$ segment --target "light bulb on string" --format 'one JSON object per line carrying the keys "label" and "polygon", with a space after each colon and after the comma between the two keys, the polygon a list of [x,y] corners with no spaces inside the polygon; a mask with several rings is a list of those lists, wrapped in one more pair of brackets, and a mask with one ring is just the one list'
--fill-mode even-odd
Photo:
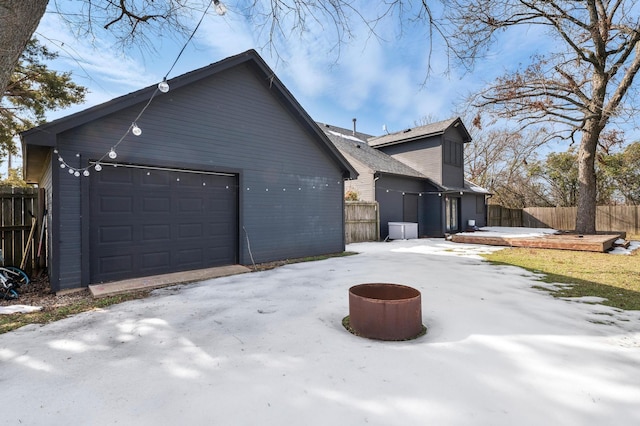
{"label": "light bulb on string", "polygon": [[114,159],[116,159],[117,158],[117,154],[115,150],[112,147],[110,151],[108,154],[109,158]]}
{"label": "light bulb on string", "polygon": [[142,134],[142,130],[138,127],[136,123],[134,123],[136,122],[132,123],[132,132],[135,136],[139,136]]}
{"label": "light bulb on string", "polygon": [[88,177],[90,174],[89,170],[84,170],[83,172],[83,176]]}
{"label": "light bulb on string", "polygon": [[69,174],[74,174],[74,169],[70,168],[68,170]]}
{"label": "light bulb on string", "polygon": [[166,79],[165,77],[163,80],[163,81],[158,84],[158,88],[160,92],[165,93],[167,93],[168,92],[170,88]]}
{"label": "light bulb on string", "polygon": [[227,10],[227,8],[225,4],[218,0],[214,0],[215,9],[216,13],[220,16],[224,16],[226,14]]}
{"label": "light bulb on string", "polygon": [[94,167],[95,171],[100,172],[102,170],[102,166],[98,163],[96,163]]}
{"label": "light bulb on string", "polygon": [[80,176],[80,172],[79,171],[75,171],[74,174],[75,177],[79,177]]}
{"label": "light bulb on string", "polygon": [[60,168],[64,169],[65,167],[66,169],[66,165],[63,163],[61,163],[60,166]]}

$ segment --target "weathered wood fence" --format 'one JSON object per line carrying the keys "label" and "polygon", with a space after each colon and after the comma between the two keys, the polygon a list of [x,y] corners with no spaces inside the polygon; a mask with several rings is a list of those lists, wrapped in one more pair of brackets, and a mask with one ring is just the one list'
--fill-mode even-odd
{"label": "weathered wood fence", "polygon": [[379,234],[379,210],[377,202],[351,201],[345,201],[345,241],[347,244],[357,242],[374,241],[378,241],[380,237]]}
{"label": "weathered wood fence", "polygon": [[28,273],[32,272],[36,262],[40,237],[38,222],[34,220],[38,217],[42,217],[38,204],[39,192],[38,188],[22,188],[0,187],[0,247],[4,261],[4,265],[20,266],[24,258],[24,268]]}
{"label": "weathered wood fence", "polygon": [[[574,230],[577,208],[573,207],[534,207],[522,209],[510,209],[495,205],[488,205],[488,226],[505,226],[546,227],[561,230]],[[640,206],[598,206],[596,212],[596,231],[623,231],[629,234],[640,235]]]}

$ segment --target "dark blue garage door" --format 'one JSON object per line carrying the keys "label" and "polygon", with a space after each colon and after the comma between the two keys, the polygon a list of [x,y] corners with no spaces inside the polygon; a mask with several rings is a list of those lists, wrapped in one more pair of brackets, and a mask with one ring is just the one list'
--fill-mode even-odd
{"label": "dark blue garage door", "polygon": [[237,179],[235,175],[126,166],[115,167],[104,165],[102,171],[91,174],[90,198],[91,202],[90,235],[90,283],[95,283],[232,264],[237,263],[238,240],[238,206]]}

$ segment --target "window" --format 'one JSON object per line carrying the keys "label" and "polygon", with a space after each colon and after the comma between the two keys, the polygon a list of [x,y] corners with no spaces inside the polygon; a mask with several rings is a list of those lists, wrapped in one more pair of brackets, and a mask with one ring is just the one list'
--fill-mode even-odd
{"label": "window", "polygon": [[476,198],[476,214],[482,214],[484,213],[485,205],[485,199],[484,195],[477,195]]}
{"label": "window", "polygon": [[463,163],[463,147],[461,142],[454,141],[450,140],[445,140],[444,147],[444,163],[456,166],[461,167]]}

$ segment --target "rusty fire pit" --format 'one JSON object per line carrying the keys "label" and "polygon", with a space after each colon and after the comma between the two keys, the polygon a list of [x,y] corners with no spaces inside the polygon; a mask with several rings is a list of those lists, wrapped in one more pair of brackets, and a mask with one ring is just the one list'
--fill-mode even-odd
{"label": "rusty fire pit", "polygon": [[421,293],[414,288],[402,285],[385,283],[370,283],[353,286],[349,290],[349,326],[357,335],[374,339],[394,341],[411,339],[417,337],[423,333],[421,306]]}

